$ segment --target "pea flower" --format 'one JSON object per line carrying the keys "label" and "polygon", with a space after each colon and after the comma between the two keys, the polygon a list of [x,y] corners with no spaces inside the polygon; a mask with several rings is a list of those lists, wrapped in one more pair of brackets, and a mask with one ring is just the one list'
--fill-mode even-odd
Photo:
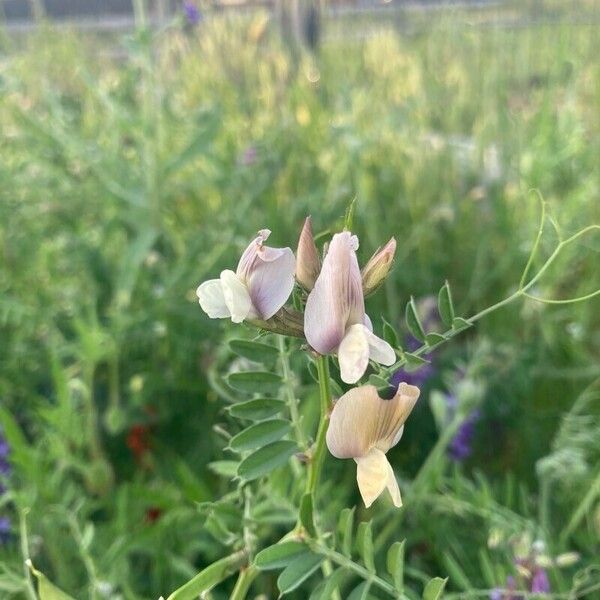
{"label": "pea flower", "polygon": [[314,286],[321,269],[321,260],[314,240],[312,228],[311,217],[306,218],[298,243],[296,267],[296,278],[299,284],[308,291],[312,290]]}
{"label": "pea flower", "polygon": [[371,385],[360,386],[352,389],[343,395],[335,404],[332,411],[326,437],[326,443],[331,454],[337,458],[353,458],[357,464],[357,479],[359,490],[366,507],[370,507],[386,487],[396,508],[402,505],[400,491],[392,468],[385,455],[389,449],[397,444],[403,432],[404,424],[418,399],[420,392],[417,387],[401,383],[393,399],[387,400],[380,398],[375,387]]}
{"label": "pea flower", "polygon": [[295,259],[291,248],[274,248],[263,245],[272,231],[263,229],[244,251],[235,271],[229,270],[222,271],[219,279],[206,280],[198,287],[196,292],[200,305],[210,318],[230,318],[235,323],[255,319],[268,320],[280,310],[290,296],[294,286]]}
{"label": "pea flower", "polygon": [[387,277],[392,267],[396,248],[396,241],[393,236],[384,247],[377,250],[369,260],[362,271],[362,282],[364,295],[368,296],[376,291],[383,283]]}
{"label": "pea flower", "polygon": [[386,342],[373,334],[371,323],[365,312],[361,276],[356,255],[358,247],[358,238],[346,230],[333,236],[320,273],[307,299],[305,310],[304,326],[306,339],[313,349],[322,354],[338,353],[341,377],[344,382],[352,384],[359,380],[367,368],[369,359],[388,366],[394,364],[395,356],[393,348]]}

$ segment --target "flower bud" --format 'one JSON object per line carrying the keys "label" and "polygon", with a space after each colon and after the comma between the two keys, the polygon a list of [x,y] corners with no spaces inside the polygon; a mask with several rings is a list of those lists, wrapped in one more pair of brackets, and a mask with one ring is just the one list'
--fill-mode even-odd
{"label": "flower bud", "polygon": [[392,237],[386,245],[382,249],[378,249],[365,266],[362,271],[362,283],[364,295],[368,296],[378,289],[380,285],[384,282],[388,275],[392,266],[396,249],[396,239]]}
{"label": "flower bud", "polygon": [[300,285],[308,291],[312,290],[321,269],[321,262],[317,248],[314,241],[310,216],[305,219],[303,228],[300,235],[297,251],[296,268],[296,279]]}

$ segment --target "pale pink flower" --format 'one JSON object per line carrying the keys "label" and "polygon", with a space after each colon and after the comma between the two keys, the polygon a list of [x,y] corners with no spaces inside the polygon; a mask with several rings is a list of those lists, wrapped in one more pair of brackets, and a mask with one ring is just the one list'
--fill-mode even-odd
{"label": "pale pink flower", "polygon": [[290,296],[294,286],[295,258],[291,248],[272,248],[264,245],[271,232],[264,228],[245,250],[238,264],[236,271],[228,270],[221,271],[220,278],[206,281],[199,286],[196,292],[200,305],[210,318],[229,318],[236,323],[249,319],[267,320],[280,310]]}
{"label": "pale pink flower", "polygon": [[313,349],[322,354],[337,353],[339,361],[342,380],[347,383],[356,383],[366,371],[370,359],[388,366],[395,362],[395,352],[389,344],[373,334],[371,322],[365,312],[361,275],[356,256],[359,238],[346,231],[334,235],[332,239],[320,273],[306,302],[304,325],[306,339]]}

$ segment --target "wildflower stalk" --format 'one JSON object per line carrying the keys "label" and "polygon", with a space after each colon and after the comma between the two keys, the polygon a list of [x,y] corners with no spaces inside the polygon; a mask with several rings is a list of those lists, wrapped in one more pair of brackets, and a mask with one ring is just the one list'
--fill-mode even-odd
{"label": "wildflower stalk", "polygon": [[[473,324],[485,316],[518,299],[524,297],[546,304],[572,304],[584,301],[594,297],[600,295],[600,289],[578,297],[565,299],[549,299],[538,297],[529,293],[530,289],[536,284],[565,248],[587,233],[594,231],[600,231],[600,225],[591,225],[582,229],[571,236],[559,242],[552,253],[528,283],[523,284],[538,246],[536,242],[522,276],[519,288],[511,295],[496,303],[465,319],[469,324]],[[441,334],[444,338],[432,345],[425,343],[411,354],[418,356],[428,354],[466,329],[455,329],[451,328]],[[396,363],[380,372],[381,376],[389,375],[406,364],[406,357],[402,357]]]}
{"label": "wildflower stalk", "polygon": [[[306,490],[306,492],[311,494],[313,499],[313,506],[317,506],[316,499],[320,474],[325,456],[325,443],[330,411],[331,399],[329,360],[327,356],[323,355],[319,355],[317,359],[317,368],[319,388],[320,406],[320,416],[314,450],[309,463]],[[329,577],[334,572],[329,558],[323,562],[322,571],[325,577]],[[315,542],[324,547],[322,540],[319,524],[315,522],[316,537]],[[339,592],[336,588],[333,592],[333,600],[340,600]]]}
{"label": "wildflower stalk", "polygon": [[230,596],[230,600],[244,600],[254,580],[255,580],[259,573],[258,569],[253,566],[249,566],[240,570],[239,575],[234,588]]}
{"label": "wildflower stalk", "polygon": [[389,595],[400,600],[408,600],[407,596],[397,590],[389,583],[353,560],[338,552],[330,548],[324,544],[318,541],[308,543],[312,550],[328,559],[335,564],[341,567],[352,571],[366,581],[384,591]]}
{"label": "wildflower stalk", "polygon": [[314,448],[309,465],[307,484],[306,491],[315,496],[318,485],[318,481],[324,460],[325,454],[325,443],[331,400],[330,378],[328,356],[320,355],[317,359],[317,368],[320,398],[320,419]]}
{"label": "wildflower stalk", "polygon": [[284,336],[278,336],[278,346],[283,379],[283,387],[290,414],[291,419],[294,429],[296,440],[301,450],[306,450],[306,440],[301,426],[301,422],[298,407],[298,401],[294,389],[292,375],[289,362],[289,354],[286,345],[286,341]]}

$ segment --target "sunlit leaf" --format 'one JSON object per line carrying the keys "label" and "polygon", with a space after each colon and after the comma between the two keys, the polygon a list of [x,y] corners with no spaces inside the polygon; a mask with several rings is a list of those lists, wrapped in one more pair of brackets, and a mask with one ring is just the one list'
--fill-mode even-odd
{"label": "sunlit leaf", "polygon": [[348,597],[348,600],[367,600],[369,596],[369,591],[371,586],[371,582],[365,581],[352,590],[352,591]]}
{"label": "sunlit leaf", "polygon": [[31,572],[37,579],[37,590],[40,600],[74,600],[72,597],[53,584],[43,573],[34,568],[30,561],[28,565]]}
{"label": "sunlit leaf", "polygon": [[424,589],[423,596],[423,600],[440,600],[442,597],[443,591],[447,581],[448,580],[437,577],[430,580],[426,585]]}

